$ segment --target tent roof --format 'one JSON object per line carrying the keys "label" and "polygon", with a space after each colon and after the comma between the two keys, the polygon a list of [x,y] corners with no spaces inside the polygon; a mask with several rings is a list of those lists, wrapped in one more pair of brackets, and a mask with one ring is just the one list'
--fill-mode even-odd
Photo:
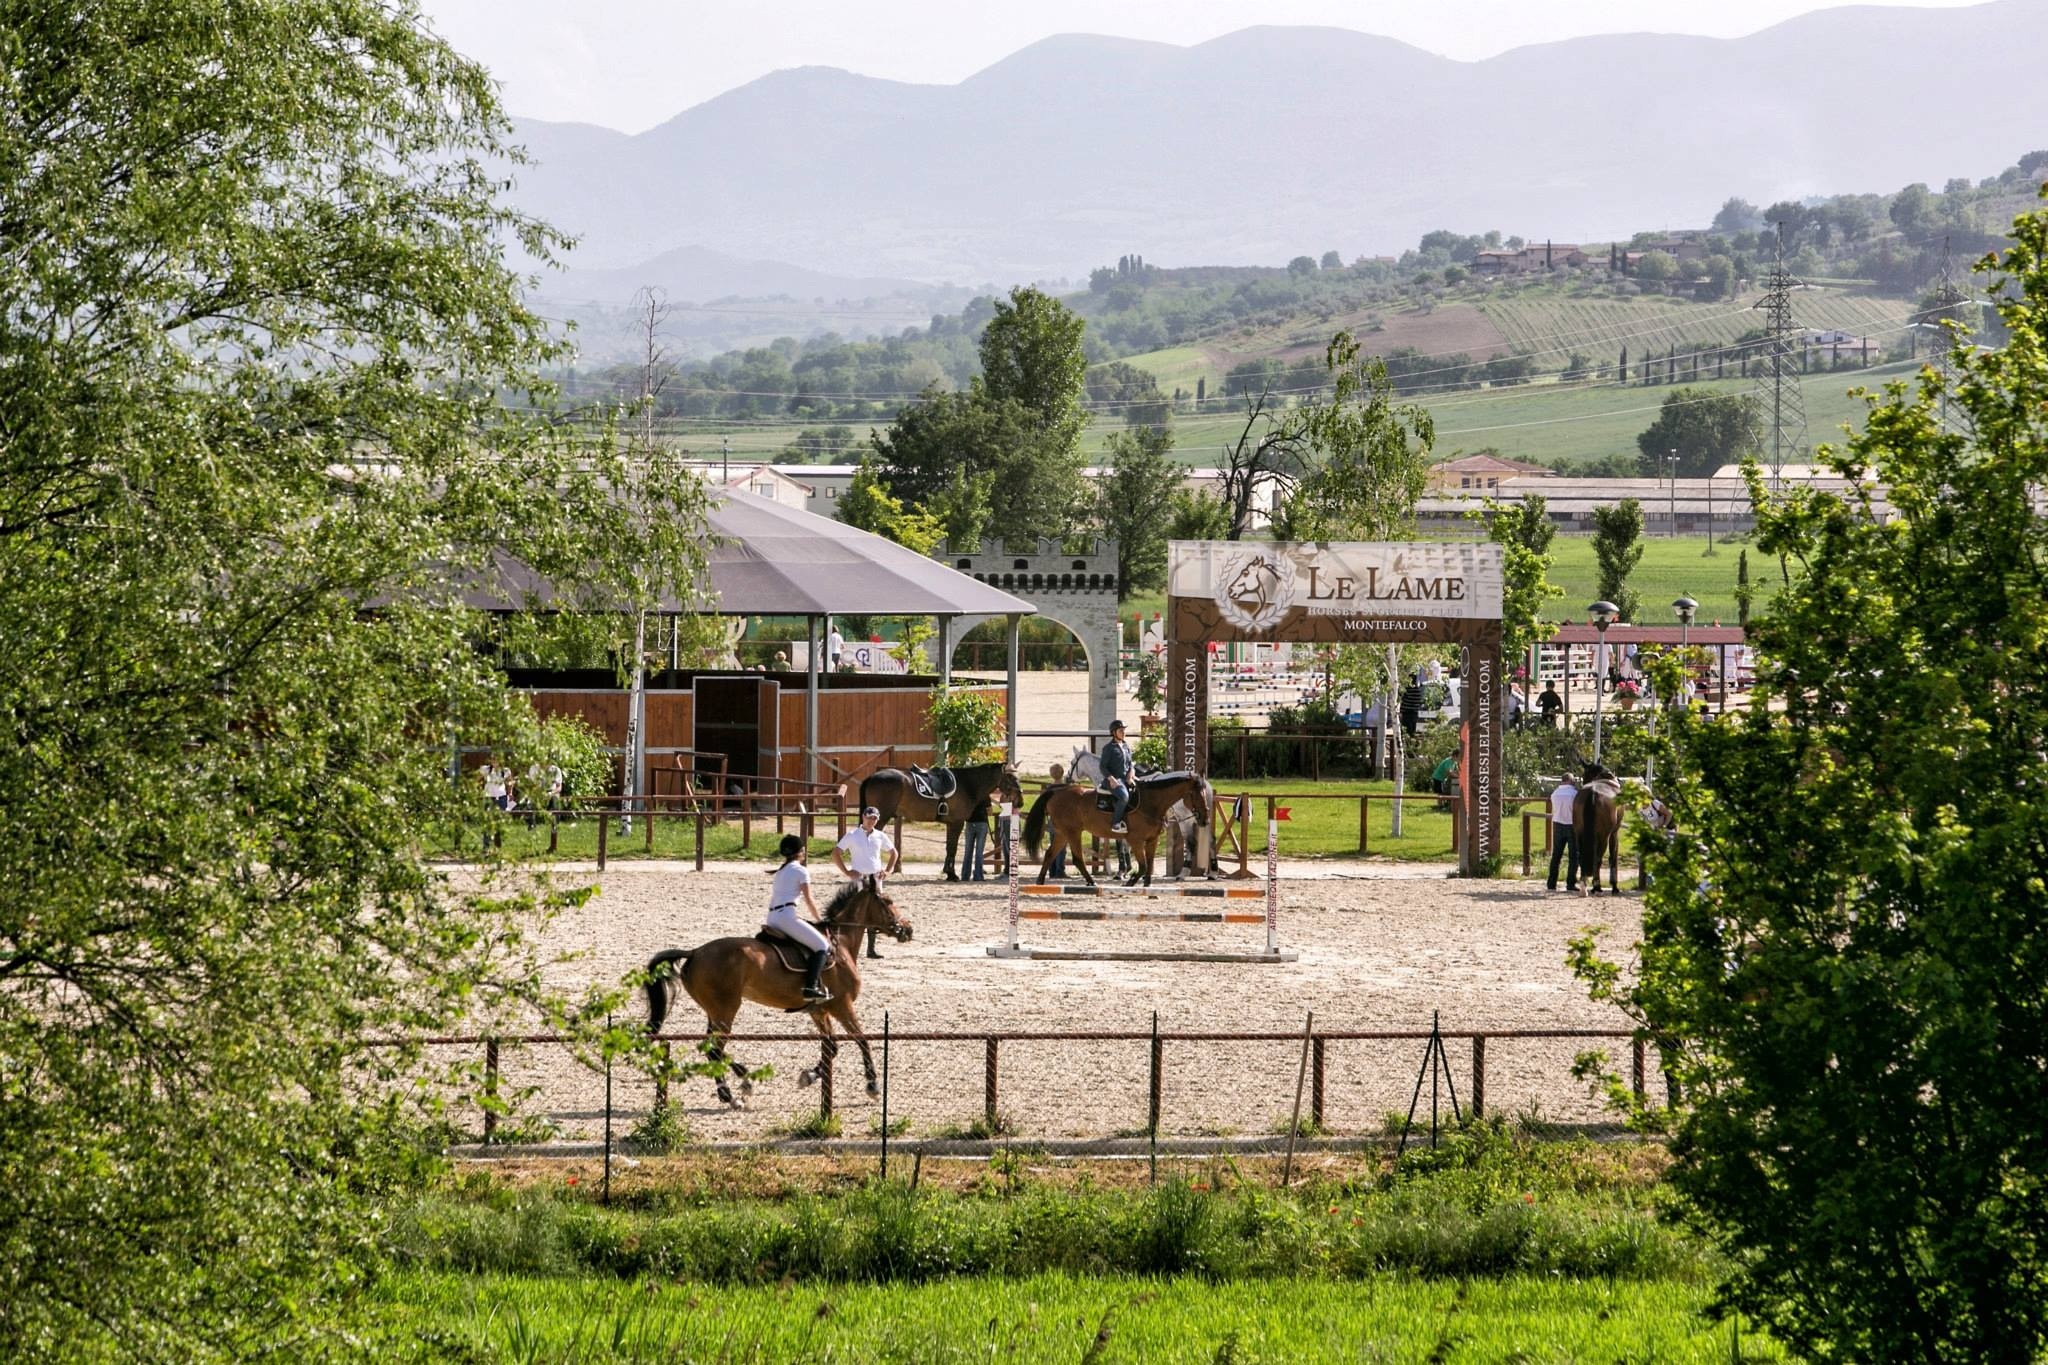
{"label": "tent roof", "polygon": [[[1034,605],[880,536],[737,489],[711,490],[706,504],[707,568],[716,599],[706,610],[711,614],[739,616],[889,615],[988,616],[1036,614]],[[464,593],[469,606],[482,610],[547,609],[556,597],[552,583],[500,552],[493,587],[472,584]],[[698,610],[681,602],[664,601],[660,609],[669,613]]]}
{"label": "tent roof", "polygon": [[715,539],[708,552],[709,574],[717,595],[716,612],[734,615],[901,614],[908,615],[974,615],[1035,614],[1035,606],[883,537],[740,490],[716,490],[711,497],[707,521]]}

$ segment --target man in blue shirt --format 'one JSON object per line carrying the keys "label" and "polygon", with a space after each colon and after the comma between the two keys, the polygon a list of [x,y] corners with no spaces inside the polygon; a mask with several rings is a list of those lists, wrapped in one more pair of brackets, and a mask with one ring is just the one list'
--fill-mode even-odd
{"label": "man in blue shirt", "polygon": [[1125,739],[1125,724],[1120,719],[1112,722],[1109,740],[1101,750],[1100,759],[1104,785],[1112,794],[1113,808],[1112,833],[1126,833],[1125,817],[1130,801],[1134,767],[1132,751]]}

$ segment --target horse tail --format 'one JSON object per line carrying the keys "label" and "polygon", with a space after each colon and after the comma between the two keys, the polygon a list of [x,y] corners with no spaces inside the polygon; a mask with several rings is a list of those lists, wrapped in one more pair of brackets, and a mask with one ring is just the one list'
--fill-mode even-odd
{"label": "horse tail", "polygon": [[677,964],[687,961],[695,949],[670,948],[657,953],[648,961],[644,986],[649,1008],[649,1035],[658,1034],[665,1020],[670,1004],[670,982],[677,972]]}
{"label": "horse tail", "polygon": [[1027,815],[1023,829],[1023,843],[1028,854],[1034,858],[1038,856],[1040,844],[1045,830],[1048,802],[1060,788],[1048,785],[1033,803]]}

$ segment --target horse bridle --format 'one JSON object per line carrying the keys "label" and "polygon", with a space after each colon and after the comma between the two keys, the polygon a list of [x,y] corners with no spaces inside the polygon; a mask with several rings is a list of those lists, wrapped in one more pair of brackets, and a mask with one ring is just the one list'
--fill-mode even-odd
{"label": "horse bridle", "polygon": [[[881,891],[872,874],[864,874],[862,890],[874,895],[883,905],[891,920],[886,924],[868,924],[852,923],[839,919],[838,908],[829,907],[821,922],[829,928],[851,928],[857,930],[872,930],[889,934],[899,942],[910,941],[913,927],[908,920],[897,915],[894,909],[894,902]],[[848,898],[846,904],[850,904],[857,896]]]}

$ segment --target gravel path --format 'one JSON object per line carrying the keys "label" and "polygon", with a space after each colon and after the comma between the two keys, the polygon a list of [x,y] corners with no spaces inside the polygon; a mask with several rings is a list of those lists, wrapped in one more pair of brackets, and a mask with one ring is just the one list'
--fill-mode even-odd
{"label": "gravel path", "polygon": [[[1635,898],[1591,900],[1543,892],[1540,882],[1469,882],[1432,876],[1344,875],[1344,864],[1320,863],[1314,876],[1281,876],[1279,941],[1301,960],[1273,965],[992,960],[984,947],[1002,937],[1006,904],[1000,884],[963,889],[913,874],[895,884],[899,904],[917,923],[913,944],[884,944],[885,960],[868,965],[858,1010],[876,1036],[887,1012],[892,1032],[1127,1030],[1193,1031],[1298,1033],[1310,1009],[1320,1030],[1426,1030],[1436,1010],[1445,1029],[1611,1029],[1625,1026],[1615,1012],[1588,1002],[1563,965],[1566,940],[1586,923],[1607,924],[1624,946],[1640,929]],[[766,878],[760,869],[691,872],[670,865],[616,864],[601,877],[601,894],[550,927],[547,946],[583,954],[555,971],[564,986],[620,978],[662,947],[751,932],[759,920]],[[1002,1043],[999,1108],[1024,1135],[1102,1136],[1142,1129],[1146,1118],[1149,1045],[1140,1041]],[[1293,1097],[1300,1047],[1293,1040],[1262,1043],[1167,1043],[1163,1056],[1162,1132],[1181,1134],[1256,1134],[1282,1126]],[[914,1136],[932,1136],[974,1120],[984,1109],[984,1044],[905,1041],[892,1047],[890,1110]],[[1587,1122],[1603,1113],[1567,1072],[1574,1052],[1590,1047],[1626,1048],[1625,1040],[1494,1040],[1486,1048],[1487,1109]],[[1406,1110],[1425,1049],[1422,1041],[1331,1041],[1327,1050],[1326,1125],[1340,1133],[1376,1130],[1389,1110]],[[736,1049],[743,1062],[772,1062],[780,1074],[758,1087],[746,1114],[717,1107],[708,1081],[689,1081],[681,1095],[693,1133],[713,1140],[761,1135],[815,1110],[816,1090],[798,1090],[794,1073],[816,1058],[816,1046],[752,1042]],[[600,1131],[604,1083],[550,1044],[505,1049],[506,1083],[538,1087],[524,1112],[547,1115],[564,1137]],[[1258,950],[1265,931],[1257,926],[1025,922],[1023,941],[1043,947]],[[874,1132],[880,1107],[861,1093],[858,1053],[849,1046],[839,1055],[837,1096],[846,1137]],[[739,1023],[745,1032],[794,1033],[807,1024],[751,1006]],[[615,1108],[638,1113],[649,1105],[649,1086],[623,1072],[615,1077]],[[1461,1100],[1469,1100],[1471,1043],[1453,1038],[1446,1046]],[[1223,901],[1162,898],[1115,903],[1158,910],[1219,907]],[[690,1029],[701,1019],[686,997],[668,1027]],[[1096,901],[1066,896],[1046,904],[1089,909]]]}

